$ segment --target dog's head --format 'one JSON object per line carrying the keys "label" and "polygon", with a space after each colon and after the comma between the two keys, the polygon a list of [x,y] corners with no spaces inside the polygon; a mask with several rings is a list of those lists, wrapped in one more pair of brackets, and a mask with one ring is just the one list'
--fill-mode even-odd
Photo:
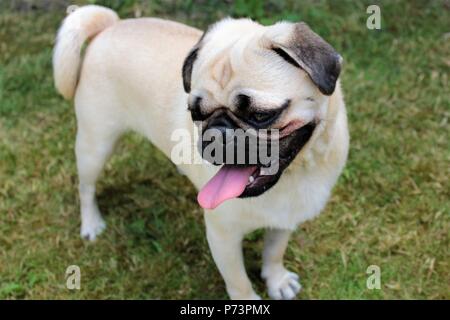
{"label": "dog's head", "polygon": [[[187,56],[182,71],[185,91],[189,93],[188,108],[194,121],[200,121],[204,134],[200,146],[204,158],[217,165],[223,165],[220,171],[199,193],[199,203],[206,208],[214,208],[226,199],[238,197],[258,196],[276,184],[283,172],[311,138],[317,125],[326,115],[328,98],[334,91],[341,67],[341,57],[333,48],[305,24],[283,22],[267,27],[247,19],[225,19],[209,28]],[[237,145],[238,139],[225,140],[235,129],[242,129],[252,133],[258,139],[252,142],[248,135],[244,140],[244,150]],[[266,141],[269,148],[276,145],[276,151],[265,163],[261,157],[261,141]],[[212,138],[207,132],[215,129],[223,139]],[[273,159],[278,161],[275,170],[267,172],[267,168],[273,165]],[[217,155],[217,150],[223,151],[219,161]],[[255,152],[256,156],[252,157],[250,148]],[[247,154],[243,157],[238,157],[242,152]],[[231,149],[233,156],[227,157]],[[218,139],[221,147],[217,148]]]}

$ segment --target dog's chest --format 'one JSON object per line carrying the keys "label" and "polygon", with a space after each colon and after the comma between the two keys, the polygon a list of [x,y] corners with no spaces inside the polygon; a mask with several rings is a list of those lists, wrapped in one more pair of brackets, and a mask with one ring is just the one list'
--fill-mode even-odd
{"label": "dog's chest", "polygon": [[284,181],[280,181],[279,185],[274,188],[273,192],[268,193],[266,198],[263,197],[257,206],[259,211],[263,215],[268,227],[294,228],[299,224],[316,216],[321,212],[329,197],[332,186],[334,182],[330,177],[326,177],[319,172],[315,173],[307,172],[301,175],[284,176]]}
{"label": "dog's chest", "polygon": [[277,185],[261,196],[253,198],[239,199],[231,200],[218,207],[215,211],[220,216],[219,220],[226,220],[228,224],[230,223],[246,232],[261,228],[269,228],[294,229],[301,223],[318,215],[324,207],[329,197],[335,178],[328,172],[323,172],[317,169],[310,171],[306,170],[287,175],[281,178]]}

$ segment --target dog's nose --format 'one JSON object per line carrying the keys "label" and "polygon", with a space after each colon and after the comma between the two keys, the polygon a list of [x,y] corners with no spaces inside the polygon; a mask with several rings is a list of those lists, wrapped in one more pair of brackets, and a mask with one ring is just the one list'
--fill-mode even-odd
{"label": "dog's nose", "polygon": [[226,131],[228,129],[233,129],[233,130],[237,128],[233,121],[231,120],[229,116],[225,115],[222,115],[211,120],[209,124],[208,123],[208,128],[220,130],[224,135]]}
{"label": "dog's nose", "polygon": [[238,128],[236,124],[234,122],[228,115],[225,114],[223,115],[215,118],[210,121],[208,125],[208,129],[211,129],[218,130],[222,136],[222,143],[225,145],[231,141],[232,143],[233,139],[232,138],[234,135],[235,130]]}
{"label": "dog's nose", "polygon": [[[223,114],[209,120],[206,129],[203,134],[203,136],[199,145],[203,158],[212,164],[219,165],[224,163],[227,152],[230,152],[229,148],[235,148],[233,136],[235,131],[238,127],[228,115]],[[208,145],[211,153],[206,152]],[[217,135],[220,137],[217,141]]]}

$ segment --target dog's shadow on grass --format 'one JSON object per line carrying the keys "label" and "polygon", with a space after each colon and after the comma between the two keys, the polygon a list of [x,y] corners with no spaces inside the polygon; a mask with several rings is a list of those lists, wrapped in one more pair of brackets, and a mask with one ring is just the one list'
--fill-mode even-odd
{"label": "dog's shadow on grass", "polygon": [[[134,229],[129,227],[134,225],[138,222],[142,223],[149,228],[148,232],[143,232],[149,236],[153,234],[152,230],[154,225],[158,227],[160,237],[166,237],[171,235],[171,228],[175,227],[183,229],[193,222],[192,220],[202,223],[200,211],[196,205],[195,198],[195,191],[189,184],[182,181],[182,188],[176,190],[169,188],[162,184],[158,179],[149,177],[131,182],[107,186],[100,189],[97,196],[99,208],[106,218],[119,222],[124,227],[123,231],[130,236],[143,236],[142,231],[135,235]],[[153,237],[158,237],[158,234],[154,234]],[[183,180],[178,178],[175,180]]]}
{"label": "dog's shadow on grass", "polygon": [[[192,276],[201,278],[199,286],[210,288],[212,282],[223,288],[223,283],[213,261],[207,244],[202,211],[196,201],[196,190],[186,179],[171,175],[162,185],[159,178],[146,178],[112,186],[106,186],[99,189],[97,197],[99,207],[108,222],[112,220],[115,229],[122,233],[131,243],[134,248],[139,247],[143,250],[148,250],[154,253],[159,253],[163,252],[182,259],[182,263],[198,270],[205,270],[201,275],[196,274]],[[244,244],[244,250],[246,258],[246,266],[248,274],[257,289],[261,289],[263,284],[259,276],[261,268],[261,263],[262,231],[248,237]]]}

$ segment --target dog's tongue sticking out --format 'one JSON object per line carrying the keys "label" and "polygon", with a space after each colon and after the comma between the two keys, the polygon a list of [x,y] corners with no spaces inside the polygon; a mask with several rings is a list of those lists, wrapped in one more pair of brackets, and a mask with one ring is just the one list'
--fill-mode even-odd
{"label": "dog's tongue sticking out", "polygon": [[197,198],[198,202],[203,209],[213,209],[225,201],[240,196],[244,191],[250,177],[256,169],[256,167],[237,167],[224,165],[216,174],[200,191]]}

